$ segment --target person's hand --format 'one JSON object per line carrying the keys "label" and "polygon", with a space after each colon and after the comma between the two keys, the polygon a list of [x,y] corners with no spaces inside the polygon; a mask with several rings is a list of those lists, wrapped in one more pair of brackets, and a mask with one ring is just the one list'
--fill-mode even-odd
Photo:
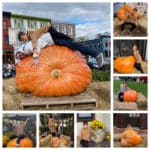
{"label": "person's hand", "polygon": [[37,67],[41,64],[38,59],[33,59],[33,61],[32,65],[35,65]]}

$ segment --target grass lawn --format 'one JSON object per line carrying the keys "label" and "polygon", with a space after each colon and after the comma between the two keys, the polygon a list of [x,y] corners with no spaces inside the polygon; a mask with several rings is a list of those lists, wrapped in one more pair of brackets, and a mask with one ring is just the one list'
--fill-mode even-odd
{"label": "grass lawn", "polygon": [[[138,92],[142,93],[146,98],[147,96],[147,84],[139,82],[128,82],[128,87],[132,89],[137,91]],[[118,92],[120,88],[120,84],[124,83],[124,81],[122,80],[114,80],[114,91],[113,89],[114,94],[118,94],[116,93]]]}
{"label": "grass lawn", "polygon": [[110,70],[104,70],[106,71],[100,70],[92,70],[92,80],[97,81],[110,81]]}

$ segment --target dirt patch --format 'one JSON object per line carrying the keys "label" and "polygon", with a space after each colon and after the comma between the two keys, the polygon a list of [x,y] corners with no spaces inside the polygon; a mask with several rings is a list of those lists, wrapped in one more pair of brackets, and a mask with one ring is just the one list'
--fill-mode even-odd
{"label": "dirt patch", "polygon": [[[14,78],[9,78],[11,79],[7,79],[3,80],[3,109],[6,110],[20,110],[21,108],[21,106],[20,105],[24,97],[32,96],[28,93],[22,93],[17,90],[15,84]],[[88,93],[91,97],[96,98],[97,102],[97,109],[100,110],[106,110],[110,109],[110,83],[109,81],[103,82],[95,81],[93,82],[92,82],[85,92],[86,93]],[[38,108],[29,107],[28,110],[45,110],[45,107],[36,107]],[[60,106],[56,106],[52,108],[50,109],[52,110],[60,110]],[[65,110],[68,108],[64,107],[63,110]],[[83,107],[85,107],[84,105]]]}

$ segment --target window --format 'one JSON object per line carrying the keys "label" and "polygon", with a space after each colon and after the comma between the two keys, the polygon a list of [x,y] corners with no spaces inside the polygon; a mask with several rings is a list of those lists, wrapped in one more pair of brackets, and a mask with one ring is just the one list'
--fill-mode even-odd
{"label": "window", "polygon": [[62,30],[61,28],[62,33],[66,34],[66,26],[62,26]]}
{"label": "window", "polygon": [[73,27],[72,26],[68,26],[68,35],[73,35]]}
{"label": "window", "polygon": [[77,113],[77,118],[78,122],[81,122],[86,120],[87,121],[91,121],[95,119],[95,115],[91,113],[79,113],[78,115]]}
{"label": "window", "polygon": [[55,30],[59,32],[59,26],[57,25],[55,25],[53,26]]}
{"label": "window", "polygon": [[7,27],[8,29],[7,24],[5,20],[3,23],[3,29],[7,29]]}
{"label": "window", "polygon": [[8,47],[9,43],[9,39],[8,35],[5,35],[4,37],[5,45],[7,45]]}
{"label": "window", "polygon": [[21,19],[15,18],[14,20],[14,24],[15,28],[22,27],[24,27],[24,24],[23,19]]}
{"label": "window", "polygon": [[33,29],[37,28],[37,26],[36,21],[30,20],[27,21],[28,27],[29,29]]}
{"label": "window", "polygon": [[48,24],[48,22],[40,22],[40,27],[44,26]]}

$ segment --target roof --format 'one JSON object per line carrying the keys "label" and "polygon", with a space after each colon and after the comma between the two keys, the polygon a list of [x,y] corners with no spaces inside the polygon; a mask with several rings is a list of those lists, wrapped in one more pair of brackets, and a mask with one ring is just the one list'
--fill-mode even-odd
{"label": "roof", "polygon": [[19,14],[11,14],[12,17],[25,19],[29,19],[33,20],[31,19],[35,20],[46,21],[50,21],[51,23],[51,19],[49,18],[45,18],[32,16],[28,16]]}

